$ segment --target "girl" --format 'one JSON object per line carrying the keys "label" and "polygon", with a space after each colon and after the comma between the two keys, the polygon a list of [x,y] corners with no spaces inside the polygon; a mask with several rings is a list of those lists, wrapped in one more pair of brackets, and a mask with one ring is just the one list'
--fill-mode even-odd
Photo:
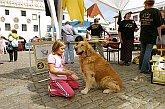
{"label": "girl", "polygon": [[48,87],[48,91],[51,97],[52,96],[58,96],[71,97],[75,94],[74,93],[73,89],[75,89],[79,88],[79,83],[76,81],[74,81],[79,79],[73,71],[67,70],[63,67],[65,67],[64,62],[63,54],[66,46],[63,41],[58,40],[56,41],[55,41],[52,47],[52,52],[48,57],[48,63],[50,78],[50,82]]}

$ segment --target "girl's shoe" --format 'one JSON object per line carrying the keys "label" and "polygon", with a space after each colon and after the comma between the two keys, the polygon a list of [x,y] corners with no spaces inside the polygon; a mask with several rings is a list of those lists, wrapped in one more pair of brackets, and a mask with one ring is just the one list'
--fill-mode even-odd
{"label": "girl's shoe", "polygon": [[50,97],[52,97],[56,96],[55,93],[55,91],[51,91],[53,90],[51,88],[49,84],[48,87],[48,92]]}

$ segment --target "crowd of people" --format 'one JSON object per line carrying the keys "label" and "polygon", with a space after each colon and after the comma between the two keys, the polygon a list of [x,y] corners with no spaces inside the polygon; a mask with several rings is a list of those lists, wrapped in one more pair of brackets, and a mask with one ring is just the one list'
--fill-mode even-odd
{"label": "crowd of people", "polygon": [[[6,37],[8,38],[5,37],[1,34],[0,35],[0,55],[3,54],[4,54],[8,53],[9,55],[9,62],[17,61],[18,57],[18,51],[25,51],[26,49],[26,43],[27,43],[25,39],[25,38],[22,37],[17,34],[17,30],[16,29],[12,29],[8,36]],[[49,41],[51,40],[47,40],[46,38],[40,38],[36,36],[35,36],[29,41],[34,42]],[[1,32],[1,28],[0,27],[0,32]]]}
{"label": "crowd of people", "polygon": [[[19,37],[17,33],[17,30],[13,29],[12,31],[11,29],[11,32],[8,36],[8,38],[3,37],[5,36],[0,35],[1,41],[2,42],[0,47],[2,48],[0,50],[2,55],[3,54],[5,53],[5,49],[9,54],[9,62],[16,61],[17,61],[18,53],[18,39]],[[7,47],[6,44],[6,40],[7,42]]]}

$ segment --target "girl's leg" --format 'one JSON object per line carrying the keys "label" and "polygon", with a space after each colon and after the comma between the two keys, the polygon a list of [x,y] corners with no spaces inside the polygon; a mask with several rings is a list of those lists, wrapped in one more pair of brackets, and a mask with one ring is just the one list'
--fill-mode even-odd
{"label": "girl's leg", "polygon": [[55,80],[50,80],[50,82],[51,90],[54,91],[53,93],[58,96],[70,97],[74,96],[74,91],[73,90],[67,82],[63,80],[57,80],[53,81]]}
{"label": "girl's leg", "polygon": [[66,80],[69,85],[74,89],[78,89],[79,87],[79,83],[71,78],[72,77],[67,77],[67,80]]}

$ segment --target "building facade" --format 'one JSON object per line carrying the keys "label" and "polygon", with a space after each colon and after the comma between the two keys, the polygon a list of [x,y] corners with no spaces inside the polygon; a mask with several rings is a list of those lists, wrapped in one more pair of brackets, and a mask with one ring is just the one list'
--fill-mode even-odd
{"label": "building facade", "polygon": [[47,25],[50,25],[50,17],[46,16],[45,13],[45,9],[43,0],[0,0],[0,22],[1,34],[7,38],[12,29],[16,29],[18,32],[19,36],[21,36],[27,40],[28,40],[35,36],[42,37],[44,37],[47,32]]}
{"label": "building facade", "polygon": [[[7,38],[12,29],[16,29],[18,31],[18,35],[26,39],[26,41],[28,41],[35,36],[42,37],[52,36],[53,30],[52,29],[50,16],[46,16],[44,1],[45,0],[0,0],[0,22],[1,34]],[[87,13],[85,13],[84,18],[84,20],[88,21],[93,22],[94,18],[101,18],[100,23],[104,20],[104,22],[106,21],[103,18],[99,17],[99,15],[92,18],[87,17]],[[62,23],[65,23],[66,21],[70,21],[70,18],[67,11],[63,11],[63,16]],[[106,25],[110,23],[102,23],[102,25]],[[57,31],[55,30],[54,30],[55,33]]]}

